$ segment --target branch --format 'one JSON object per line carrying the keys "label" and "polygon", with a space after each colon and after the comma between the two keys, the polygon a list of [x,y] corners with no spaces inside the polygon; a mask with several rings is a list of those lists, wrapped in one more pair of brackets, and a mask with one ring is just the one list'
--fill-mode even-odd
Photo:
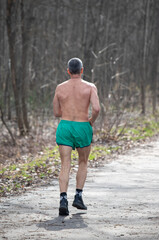
{"label": "branch", "polygon": [[13,144],[13,145],[17,145],[16,141],[10,129],[6,123],[4,119],[3,112],[1,106],[0,106],[1,120],[4,125],[6,128],[12,140]]}

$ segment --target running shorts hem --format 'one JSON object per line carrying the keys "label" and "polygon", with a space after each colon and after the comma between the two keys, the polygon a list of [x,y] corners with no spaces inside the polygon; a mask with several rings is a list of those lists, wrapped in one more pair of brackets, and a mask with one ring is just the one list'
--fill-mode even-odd
{"label": "running shorts hem", "polygon": [[[60,145],[65,146],[72,147],[73,150],[76,150],[74,149],[76,148],[70,145],[62,144],[56,142],[59,147]],[[82,146],[76,147],[77,148],[81,148],[88,147],[92,144],[90,142],[90,144],[86,146]]]}

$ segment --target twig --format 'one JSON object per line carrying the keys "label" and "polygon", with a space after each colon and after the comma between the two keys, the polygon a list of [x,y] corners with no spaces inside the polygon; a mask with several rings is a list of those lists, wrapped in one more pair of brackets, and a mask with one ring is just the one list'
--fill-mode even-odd
{"label": "twig", "polygon": [[1,120],[4,125],[6,128],[12,140],[13,144],[13,145],[17,145],[16,141],[10,129],[6,123],[3,116],[3,112],[1,106],[0,106]]}
{"label": "twig", "polygon": [[129,120],[127,120],[124,125],[121,131],[120,132],[117,136],[118,139],[123,133],[127,125],[128,121]]}
{"label": "twig", "polygon": [[111,46],[117,45],[115,44],[117,43],[113,43],[107,46],[101,50],[99,51],[99,55],[100,54],[105,51]]}

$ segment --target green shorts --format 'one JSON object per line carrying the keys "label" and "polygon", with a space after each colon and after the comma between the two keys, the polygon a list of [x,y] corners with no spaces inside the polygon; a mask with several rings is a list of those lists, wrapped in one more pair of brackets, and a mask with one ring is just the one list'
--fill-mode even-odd
{"label": "green shorts", "polygon": [[79,122],[75,121],[61,120],[58,126],[56,133],[56,143],[59,145],[64,145],[69,146],[73,148],[73,150],[76,148],[81,148],[89,146],[91,144],[93,135],[93,131],[92,127],[89,122]]}

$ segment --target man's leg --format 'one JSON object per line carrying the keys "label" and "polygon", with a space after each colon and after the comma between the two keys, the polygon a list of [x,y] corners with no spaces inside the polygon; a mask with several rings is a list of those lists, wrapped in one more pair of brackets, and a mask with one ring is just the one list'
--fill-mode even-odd
{"label": "man's leg", "polygon": [[70,169],[71,165],[71,155],[72,147],[61,145],[60,144],[59,149],[61,160],[61,168],[59,176],[59,180],[60,194],[60,202],[59,215],[68,215],[69,213],[68,208],[67,193],[69,178]]}
{"label": "man's leg", "polygon": [[82,148],[77,148],[78,153],[79,157],[79,162],[78,171],[76,177],[76,188],[79,189],[83,189],[87,175],[87,167],[89,154],[91,149],[91,144],[90,146]]}
{"label": "man's leg", "polygon": [[67,192],[69,179],[69,176],[71,164],[71,155],[72,147],[61,145],[59,145],[59,149],[61,161],[61,168],[59,176],[59,181],[60,193],[65,192]]}
{"label": "man's leg", "polygon": [[87,175],[87,167],[89,154],[91,149],[91,144],[90,146],[82,148],[77,148],[78,153],[79,157],[79,164],[78,171],[76,177],[76,193],[75,198],[73,204],[73,206],[79,209],[83,209],[86,210],[87,208],[84,204],[82,198],[82,193],[85,182]]}

